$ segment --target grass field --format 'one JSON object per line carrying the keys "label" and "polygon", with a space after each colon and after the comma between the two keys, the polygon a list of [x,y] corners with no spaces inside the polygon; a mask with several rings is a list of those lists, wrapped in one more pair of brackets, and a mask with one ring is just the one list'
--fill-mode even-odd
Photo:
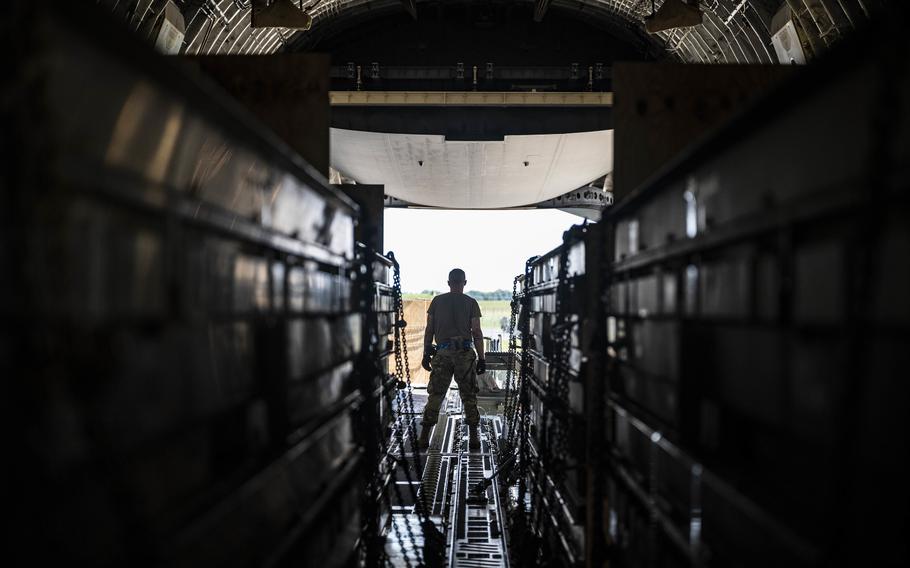
{"label": "grass field", "polygon": [[[500,331],[502,318],[509,319],[511,314],[510,302],[505,300],[478,300],[482,312],[481,325],[482,329],[486,332]],[[509,324],[506,321],[506,330]]]}
{"label": "grass field", "polygon": [[[501,329],[501,322],[502,318],[509,319],[511,314],[510,302],[506,300],[478,300],[482,313],[481,326],[486,334],[497,332]],[[402,295],[404,299],[431,299],[433,294],[415,294],[407,293]]]}
{"label": "grass field", "polygon": [[428,300],[433,298],[434,294],[422,293],[408,293],[406,292],[402,294],[403,299],[424,299]]}

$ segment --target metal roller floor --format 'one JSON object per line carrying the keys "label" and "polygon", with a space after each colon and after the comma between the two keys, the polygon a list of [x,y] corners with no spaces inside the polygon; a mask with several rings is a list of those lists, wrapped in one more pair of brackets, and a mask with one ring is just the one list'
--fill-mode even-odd
{"label": "metal roller floor", "polygon": [[[502,503],[497,482],[491,483],[481,495],[470,490],[493,474],[497,466],[497,447],[495,441],[502,432],[502,417],[496,413],[502,396],[485,397],[480,400],[481,419],[481,449],[472,453],[468,447],[468,433],[457,391],[451,390],[446,400],[431,438],[419,494],[426,504],[433,520],[446,539],[446,563],[450,567],[485,568],[508,567],[509,561]],[[414,514],[399,514],[394,520],[401,532],[409,524],[412,531],[419,531],[419,525]],[[405,560],[394,543],[389,551],[393,566],[406,566]],[[418,547],[422,542],[422,535],[415,535]]]}

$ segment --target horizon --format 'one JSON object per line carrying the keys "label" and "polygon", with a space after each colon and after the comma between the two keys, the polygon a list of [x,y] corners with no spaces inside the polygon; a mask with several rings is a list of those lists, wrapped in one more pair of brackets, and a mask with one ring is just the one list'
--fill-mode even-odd
{"label": "horizon", "polygon": [[[463,293],[467,294],[476,293],[487,294],[491,294],[501,292],[505,292],[511,294],[511,290],[507,290],[503,288],[493,290],[477,290],[475,289],[467,290]],[[436,295],[439,294],[444,293],[444,290],[433,290],[428,289],[418,292],[402,292],[406,294],[423,295],[432,294]]]}

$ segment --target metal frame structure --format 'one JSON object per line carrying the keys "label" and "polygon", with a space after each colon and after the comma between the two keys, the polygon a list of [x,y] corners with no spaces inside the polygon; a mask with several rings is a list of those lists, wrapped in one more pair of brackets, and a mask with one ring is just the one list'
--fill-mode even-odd
{"label": "metal frame structure", "polygon": [[[907,560],[907,549],[890,544],[906,529],[906,518],[886,503],[907,501],[905,454],[910,443],[904,434],[883,455],[881,434],[910,431],[903,405],[908,393],[904,380],[910,309],[906,288],[910,285],[907,112],[910,107],[909,50],[896,39],[908,13],[900,8],[864,36],[838,46],[829,58],[797,75],[700,145],[692,148],[610,210],[596,232],[567,234],[565,245],[531,262],[530,279],[522,297],[529,321],[522,338],[529,394],[530,454],[524,466],[529,486],[554,497],[544,508],[552,522],[533,524],[531,532],[553,551],[561,543],[579,543],[554,562],[600,566],[606,559],[618,566],[845,565],[861,563],[870,550],[889,550],[890,561]],[[553,460],[562,407],[577,400],[586,401],[585,449]],[[587,517],[554,518],[578,493],[557,480],[572,468],[571,455],[582,456],[588,476]],[[601,273],[596,293],[589,294],[569,255],[590,246],[602,246],[599,271],[585,265],[584,278]],[[572,347],[570,379],[584,394],[548,395],[548,386],[561,381],[556,370],[564,346]],[[850,124],[838,123],[850,140],[833,138],[825,126],[844,117],[851,108]],[[578,316],[590,312],[595,321],[586,337]],[[538,474],[533,468],[539,456],[549,463]]]}
{"label": "metal frame structure", "polygon": [[483,483],[493,477],[502,459],[496,442],[503,433],[502,417],[498,416],[483,417],[481,424],[481,449],[472,452],[467,446],[467,431],[457,390],[453,389],[449,393],[430,442],[420,495],[436,525],[446,533],[444,566],[465,568],[508,567],[510,563],[504,502],[507,498],[498,483]]}
{"label": "metal frame structure", "polygon": [[[519,385],[528,424],[526,440],[522,440],[520,467],[530,497],[530,509],[525,526],[515,529],[529,534],[538,541],[540,555],[523,557],[520,562],[572,566],[584,561],[592,542],[584,527],[589,524],[592,512],[586,504],[597,472],[588,467],[587,449],[593,441],[594,432],[589,431],[595,399],[588,396],[596,362],[583,356],[597,323],[600,249],[592,235],[600,235],[600,227],[591,225],[577,227],[567,232],[562,246],[542,256],[529,260],[527,272],[523,281],[521,339],[522,358]],[[520,495],[515,507],[520,510],[524,504]]]}
{"label": "metal frame structure", "polygon": [[[761,0],[719,0],[700,2],[705,22],[695,27],[673,29],[648,38],[642,28],[642,21],[651,11],[653,3],[639,0],[586,0],[579,2],[565,0],[539,1],[534,4],[534,19],[540,22],[550,9],[578,14],[599,20],[620,36],[647,49],[661,49],[684,61],[696,63],[777,63],[768,29],[774,12],[780,4]],[[198,54],[239,53],[257,54],[274,52],[287,48],[298,49],[359,19],[406,10],[416,18],[419,2],[403,2],[399,0],[312,0],[302,5],[314,18],[313,28],[305,33],[279,29],[256,29],[250,27],[250,3],[237,0],[183,0],[182,4],[187,22],[185,53]],[[820,52],[857,27],[880,7],[881,0],[786,0],[815,52]],[[134,29],[139,29],[162,8],[164,0],[134,0],[128,1],[100,0],[125,18]],[[654,7],[658,9],[664,0],[655,0]]]}
{"label": "metal frame structure", "polygon": [[[354,243],[359,209],[232,102],[140,46],[125,33],[103,33],[77,7],[18,2],[11,9],[34,26],[0,35],[17,58],[3,86],[1,114],[16,143],[1,178],[9,206],[0,209],[0,260],[11,269],[0,294],[0,372],[10,380],[3,400],[12,456],[13,536],[31,562],[68,560],[98,565],[153,564],[291,565],[317,558],[325,565],[383,565],[388,535],[400,541],[405,564],[426,562],[409,515],[394,515],[413,506],[424,543],[433,538],[435,512],[454,528],[449,541],[449,564],[474,565],[515,564],[645,566],[861,564],[872,548],[906,562],[907,432],[910,259],[910,51],[899,33],[908,20],[905,6],[853,44],[844,44],[659,173],[610,210],[604,222],[568,230],[561,247],[528,262],[513,318],[522,335],[517,390],[510,390],[506,420],[485,418],[481,453],[464,453],[465,433],[454,402],[417,498],[420,463],[405,355],[384,341],[392,333],[400,350],[403,326],[398,265],[370,243]],[[501,466],[518,461],[516,484],[484,485]],[[505,365],[512,381],[517,347],[512,341]],[[750,6],[740,1],[728,15],[731,22]],[[402,482],[411,487],[413,501],[396,494]],[[831,2],[818,2],[832,22]]]}
{"label": "metal frame structure", "polygon": [[491,106],[497,107],[512,106],[524,107],[528,106],[539,107],[557,106],[562,108],[580,106],[613,106],[613,93],[609,92],[456,92],[430,91],[425,92],[405,91],[331,91],[330,102],[332,106],[363,106],[376,107],[391,106],[395,107],[406,106],[453,106],[458,107]]}
{"label": "metal frame structure", "polygon": [[383,368],[385,338],[396,320],[389,285],[391,261],[366,254],[354,241],[359,208],[222,93],[152,52],[124,30],[106,28],[77,5],[16,2],[9,9],[30,26],[3,31],[4,48],[18,55],[2,83],[4,143],[13,159],[0,178],[8,202],[0,214],[0,255],[7,270],[0,305],[4,416],[15,426],[6,429],[13,493],[9,509],[19,519],[12,535],[27,563],[59,560],[96,565],[152,564],[287,565],[318,557],[325,566],[346,565],[376,544],[359,536],[381,533],[386,485],[378,446],[389,411],[376,400],[394,387]]}

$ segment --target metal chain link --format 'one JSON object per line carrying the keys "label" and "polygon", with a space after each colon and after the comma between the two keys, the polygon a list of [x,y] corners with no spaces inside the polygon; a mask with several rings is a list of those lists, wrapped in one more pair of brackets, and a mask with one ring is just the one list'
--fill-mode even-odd
{"label": "metal chain link", "polygon": [[[399,438],[400,427],[395,427],[391,435],[383,435],[377,428],[379,416],[372,412],[363,412],[361,418],[362,437],[365,443],[374,447],[367,455],[375,455],[372,474],[368,479],[364,499],[363,539],[361,544],[369,567],[387,565],[391,562],[384,544],[379,543],[378,521],[379,509],[374,505],[383,500],[391,512],[394,506],[390,492],[385,487],[391,472],[392,489],[398,502],[403,503],[405,498],[394,478],[394,473],[397,463],[390,443],[392,439]],[[374,252],[368,250],[360,258],[361,266],[359,272],[364,291],[360,306],[363,311],[370,311],[373,315],[366,346],[369,353],[360,372],[371,377],[380,376],[380,397],[377,401],[369,394],[366,404],[371,404],[374,400],[381,405],[383,400],[388,407],[390,416],[396,414],[389,387],[389,376],[384,374],[378,365],[381,355],[378,321],[375,317],[375,296],[376,290],[372,276],[371,259]],[[391,531],[402,553],[402,561],[407,568],[412,566],[405,537],[399,525],[393,521]],[[416,538],[408,521],[406,528],[411,552],[418,567],[423,566]],[[366,380],[363,387],[371,393],[376,385]]]}
{"label": "metal chain link", "polygon": [[[395,436],[401,457],[400,461],[414,504],[414,509],[423,530],[424,550],[418,549],[410,521],[406,525],[406,531],[413,544],[413,549],[419,566],[437,565],[441,559],[437,558],[443,538],[430,518],[421,493],[417,489],[411,473],[412,467],[418,480],[422,478],[420,463],[420,451],[417,439],[416,414],[414,407],[406,338],[404,332],[406,325],[401,288],[400,267],[393,253],[389,252],[387,256],[393,263],[393,297],[395,318],[393,338],[396,389],[395,406]],[[409,462],[405,445],[405,438],[409,441],[413,463]]]}
{"label": "metal chain link", "polygon": [[[519,460],[518,465],[518,507],[514,518],[517,524],[513,526],[513,533],[518,534],[523,541],[530,536],[531,518],[527,513],[526,506],[530,468],[530,439],[531,411],[529,398],[530,386],[529,378],[533,370],[530,351],[532,344],[529,327],[529,321],[523,321],[519,316],[519,328],[522,348],[520,356],[518,387],[518,406],[520,417],[518,439]],[[533,264],[539,257],[533,257],[526,261],[521,303],[523,309],[530,310],[528,291],[532,284]],[[536,563],[537,547],[533,545],[515,549],[517,564],[526,565]]]}
{"label": "metal chain link", "polygon": [[[391,466],[392,476],[391,483],[396,498],[399,503],[405,503],[404,496],[395,478],[395,470],[401,465],[411,490],[411,495],[414,499],[415,492],[410,473],[410,466],[407,461],[404,440],[404,430],[402,413],[403,403],[403,396],[396,384],[394,401],[390,389],[383,388],[385,399],[391,414],[395,416],[391,438],[397,443],[393,446],[388,446],[384,455],[393,462]],[[411,550],[418,567],[425,565],[422,558],[421,551],[417,544],[417,539],[410,522],[406,518],[405,531],[411,546]],[[411,563],[400,527],[392,517],[392,529],[401,550],[404,563],[410,568]],[[386,496],[390,512],[393,513],[393,504],[387,491]],[[401,458],[396,457],[396,453],[400,453]]]}
{"label": "metal chain link", "polygon": [[[389,251],[388,258],[394,262],[394,275],[393,286],[396,320],[394,328],[394,350],[396,373],[399,390],[404,392],[402,409],[409,414],[404,423],[405,431],[410,442],[414,463],[414,470],[420,478],[420,454],[415,423],[416,412],[414,408],[406,339],[403,331],[407,325],[405,320],[401,287],[400,267],[393,253]],[[415,491],[415,506],[422,518],[426,516],[422,501],[418,499]],[[409,476],[409,469],[405,471]],[[399,411],[399,417],[403,414]]]}
{"label": "metal chain link", "polygon": [[552,402],[559,411],[559,420],[555,420],[555,440],[553,456],[556,476],[562,479],[569,456],[569,432],[571,415],[569,397],[570,360],[572,348],[572,335],[575,324],[575,320],[569,311],[573,285],[569,275],[570,265],[569,254],[571,246],[567,232],[560,255],[559,278],[556,300],[556,309],[558,326],[555,340],[556,354],[555,358],[556,365],[553,388],[555,398]]}
{"label": "metal chain link", "polygon": [[[411,562],[402,532],[394,518],[393,503],[391,497],[388,492],[385,492],[386,501],[391,515],[390,521],[392,529],[402,554],[405,565],[409,568],[411,567]],[[410,523],[406,518],[405,526],[408,539],[411,545],[411,550],[418,567],[424,565],[420,550],[417,544],[417,540]],[[399,503],[404,502],[401,490],[397,482],[394,478],[394,468],[397,468],[397,461],[392,467],[393,471],[391,482],[396,498]],[[386,562],[391,565],[390,559],[386,556]],[[394,455],[390,452],[388,455],[394,460]]]}
{"label": "metal chain link", "polygon": [[546,487],[546,477],[550,472],[556,483],[563,478],[567,456],[569,419],[568,406],[568,368],[571,345],[572,317],[567,311],[571,290],[569,253],[570,245],[570,232],[566,231],[563,238],[563,245],[559,253],[555,305],[556,321],[552,329],[553,335],[554,356],[549,368],[549,375],[545,390],[545,402],[542,406],[542,415],[539,419],[541,425],[538,448],[539,456],[537,475],[537,493],[532,513],[534,517],[534,534],[542,537],[544,529],[543,518],[543,494]]}
{"label": "metal chain link", "polygon": [[[521,352],[519,360],[519,372],[516,387],[518,398],[514,403],[515,407],[514,412],[522,418],[519,424],[521,430],[517,433],[519,449],[519,467],[520,479],[524,480],[528,472],[529,463],[527,451],[530,422],[530,409],[528,397],[529,388],[528,379],[532,371],[532,364],[529,350],[533,343],[528,329],[529,325],[527,318],[522,323],[521,310],[530,310],[528,291],[532,282],[533,264],[540,256],[533,256],[526,261],[521,293],[516,307],[519,311],[517,318],[518,330],[521,341]],[[524,507],[524,495],[521,491],[521,507]]]}
{"label": "metal chain link", "polygon": [[507,439],[507,445],[510,450],[515,447],[514,445],[517,426],[518,394],[517,378],[515,371],[517,344],[516,326],[518,314],[520,309],[520,299],[517,288],[522,276],[516,276],[513,281],[510,322],[509,327],[509,339],[508,364],[504,410],[508,432]]}
{"label": "metal chain link", "polygon": [[364,401],[356,415],[357,440],[363,447],[366,466],[364,493],[361,497],[361,538],[359,544],[360,565],[370,568],[384,566],[387,561],[384,541],[381,537],[380,518],[380,505],[385,493],[382,474],[385,451],[385,438],[377,433],[381,400],[375,397],[376,379],[383,376],[378,364],[380,359],[378,335],[378,317],[375,303],[376,285],[373,277],[372,264],[375,253],[366,247],[358,247],[353,273],[357,286],[357,310],[366,316],[362,350],[355,371]]}

